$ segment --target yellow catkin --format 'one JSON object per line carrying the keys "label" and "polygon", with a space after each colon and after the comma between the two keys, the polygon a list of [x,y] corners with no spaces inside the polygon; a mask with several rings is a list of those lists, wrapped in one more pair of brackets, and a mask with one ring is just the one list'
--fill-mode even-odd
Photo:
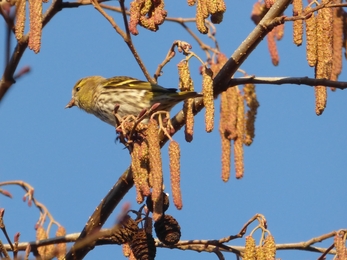
{"label": "yellow catkin", "polygon": [[334,238],[334,245],[336,249],[336,259],[340,260],[341,259],[346,259],[347,253],[346,245],[342,235],[338,234],[336,234]]}
{"label": "yellow catkin", "polygon": [[256,249],[256,260],[268,260],[265,258],[264,249],[262,246],[257,246]]}
{"label": "yellow catkin", "polygon": [[255,239],[251,236],[247,236],[246,239],[245,248],[242,260],[256,260],[256,244]]}
{"label": "yellow catkin", "polygon": [[255,136],[255,121],[257,113],[257,110],[259,106],[255,91],[255,85],[253,84],[246,84],[244,87],[244,94],[247,105],[249,108],[246,115],[246,120],[245,133],[244,144],[248,146],[252,144],[254,136]]}
{"label": "yellow catkin", "polygon": [[325,86],[316,86],[314,87],[315,95],[315,111],[317,115],[321,115],[323,113],[326,106],[327,100],[327,91]]}
{"label": "yellow catkin", "polygon": [[225,183],[226,182],[228,181],[230,177],[231,165],[231,141],[225,136],[225,132],[221,130],[220,132],[221,140],[221,145],[222,147],[221,152],[222,156],[221,160],[222,166],[222,179]]}
{"label": "yellow catkin", "polygon": [[284,35],[284,31],[285,25],[284,23],[282,24],[281,24],[275,27],[274,31],[275,33],[276,40],[278,40],[278,41],[282,39]]}
{"label": "yellow catkin", "polygon": [[196,24],[197,28],[200,33],[207,34],[208,30],[208,29],[205,23],[205,20],[208,16],[207,8],[206,3],[207,0],[197,0],[196,11]]}
{"label": "yellow catkin", "polygon": [[279,56],[276,43],[274,29],[267,34],[267,39],[268,47],[271,59],[274,66],[277,66],[279,63]]}
{"label": "yellow catkin", "polygon": [[213,86],[213,82],[212,78],[213,74],[211,69],[207,68],[204,68],[202,72],[203,78],[203,83],[202,81],[203,89],[202,87],[203,97],[203,102],[206,109],[205,114],[205,124],[206,132],[212,132],[212,131],[214,127],[214,105]]}
{"label": "yellow catkin", "polygon": [[238,99],[239,99],[238,90],[237,86],[229,88],[226,90],[227,96],[228,106],[230,110],[229,116],[225,123],[225,127],[226,131],[229,135],[227,136],[229,140],[234,140],[237,136],[236,125],[237,119]]}
{"label": "yellow catkin", "polygon": [[29,38],[28,47],[36,53],[40,51],[41,44],[42,24],[42,1],[34,0],[29,0],[29,7],[30,27]]}
{"label": "yellow catkin", "polygon": [[163,178],[162,165],[160,147],[159,142],[158,129],[158,125],[156,119],[150,119],[148,126],[147,133],[148,146],[149,154],[149,159],[150,171],[152,175],[152,199],[154,204],[154,208],[153,217],[155,221],[161,217],[162,213],[162,199]]}
{"label": "yellow catkin", "polygon": [[[319,10],[318,9],[317,22],[317,61],[315,69],[315,77],[318,79],[330,79],[331,75],[332,65],[332,43],[333,29],[332,24],[333,12],[332,8],[324,8]],[[327,92],[325,86],[315,86],[315,96],[316,100],[315,105],[315,110],[317,115],[321,115],[326,107],[327,96]]]}
{"label": "yellow catkin", "polygon": [[142,6],[140,10],[140,14],[143,15],[149,14],[148,13],[152,7],[152,1],[150,0],[145,0],[143,5]]}
{"label": "yellow catkin", "polygon": [[[316,22],[316,18],[314,13],[312,13],[312,16],[305,20],[306,44],[306,58],[309,65],[309,66],[313,67],[316,65],[317,59],[317,41]],[[308,7],[304,11],[307,12],[312,8]]]}
{"label": "yellow catkin", "polygon": [[[36,239],[37,241],[42,240],[44,240],[48,238],[47,234],[45,230],[42,226],[38,226],[38,227],[36,231]],[[47,246],[42,246],[37,248],[39,254],[43,259],[46,255],[47,251]]]}
{"label": "yellow catkin", "polygon": [[170,176],[171,188],[173,197],[173,201],[176,208],[180,210],[183,207],[181,190],[180,185],[180,149],[179,144],[175,141],[171,141],[168,148],[169,149],[170,169]]}
{"label": "yellow catkin", "polygon": [[197,0],[187,0],[188,5],[191,6],[195,5],[195,4]]}
{"label": "yellow catkin", "polygon": [[[194,91],[194,88],[193,81],[191,78],[188,62],[184,60],[180,62],[177,66],[178,66],[179,80],[179,89],[182,91]],[[185,138],[187,142],[191,142],[193,139],[194,118],[193,111],[193,105],[194,99],[189,99],[184,101],[184,105],[183,110],[185,117],[186,124],[185,125]]]}
{"label": "yellow catkin", "polygon": [[228,90],[221,93],[220,112],[220,119],[219,128],[221,139],[221,152],[222,156],[221,160],[222,164],[222,179],[225,183],[229,180],[230,176],[230,171],[231,165],[230,167],[231,157],[231,142],[229,138],[232,130],[231,131],[229,123],[230,123],[229,117],[230,119],[231,110],[230,103],[228,99],[228,91],[230,92],[231,90],[236,88],[228,88]]}
{"label": "yellow catkin", "polygon": [[[333,60],[331,77],[330,78],[331,80],[336,81],[342,70],[342,59],[343,37],[343,10],[340,6],[339,8],[334,8],[333,13],[333,56],[332,60]],[[336,4],[341,3],[341,0],[337,1],[335,1]],[[332,88],[333,91],[336,88]]]}
{"label": "yellow catkin", "polygon": [[[303,34],[303,20],[299,19],[301,20],[297,20],[293,21],[293,40],[295,45],[299,46],[302,44]],[[301,15],[303,9],[303,5],[302,0],[293,0],[293,11],[294,15]]]}
{"label": "yellow catkin", "polygon": [[131,251],[130,247],[128,243],[124,243],[123,245],[122,243],[122,251],[124,256],[126,257],[130,257]]}
{"label": "yellow catkin", "polygon": [[272,235],[268,235],[265,239],[263,247],[265,258],[267,260],[275,260],[276,252],[276,246],[274,238]]}
{"label": "yellow catkin", "polygon": [[[58,243],[60,244],[56,244],[56,257],[58,260],[62,260],[66,258],[65,257],[67,250],[66,243]],[[63,226],[59,226],[56,232],[56,237],[64,236],[66,235],[66,231],[64,227]]]}
{"label": "yellow catkin", "polygon": [[208,13],[213,14],[217,12],[218,8],[217,4],[217,0],[207,0],[206,3]]}
{"label": "yellow catkin", "polygon": [[243,177],[244,171],[243,150],[243,146],[244,126],[244,103],[243,98],[240,92],[239,93],[238,104],[237,115],[237,119],[236,128],[237,136],[235,140],[234,141],[234,158],[235,164],[236,178],[239,179]]}
{"label": "yellow catkin", "polygon": [[19,0],[17,1],[16,2],[16,20],[15,29],[15,33],[17,40],[20,40],[22,37],[24,32],[26,16],[26,0]]}

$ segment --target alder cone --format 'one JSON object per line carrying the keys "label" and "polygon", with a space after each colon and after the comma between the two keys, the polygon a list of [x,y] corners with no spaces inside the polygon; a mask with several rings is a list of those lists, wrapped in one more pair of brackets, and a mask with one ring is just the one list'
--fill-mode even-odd
{"label": "alder cone", "polygon": [[166,245],[173,245],[177,243],[180,239],[181,235],[181,229],[176,219],[174,218],[170,215],[164,215],[163,217],[154,224],[156,234],[159,240]]}

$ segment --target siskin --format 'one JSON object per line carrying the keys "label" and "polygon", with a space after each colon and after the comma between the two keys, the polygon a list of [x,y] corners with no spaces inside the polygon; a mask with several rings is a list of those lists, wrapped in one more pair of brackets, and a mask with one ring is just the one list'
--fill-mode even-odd
{"label": "siskin", "polygon": [[67,104],[65,108],[69,108],[76,106],[91,114],[96,116],[103,121],[113,126],[117,125],[113,112],[116,104],[120,106],[116,113],[122,118],[129,115],[137,116],[145,109],[151,108],[153,104],[160,103],[156,111],[169,111],[178,103],[186,99],[201,96],[200,94],[191,91],[181,92],[176,92],[176,89],[169,88],[169,89],[161,87],[161,86],[129,77],[121,76],[106,79],[100,76],[93,76],[80,79],[73,88],[71,101]]}

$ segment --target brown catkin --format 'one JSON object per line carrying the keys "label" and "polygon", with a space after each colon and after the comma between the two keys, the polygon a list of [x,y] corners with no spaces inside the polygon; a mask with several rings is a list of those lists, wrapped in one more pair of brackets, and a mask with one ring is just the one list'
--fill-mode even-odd
{"label": "brown catkin", "polygon": [[29,0],[29,7],[30,27],[29,38],[28,47],[36,53],[40,51],[41,44],[42,24],[42,1],[34,0]]}
{"label": "brown catkin", "polygon": [[132,160],[131,165],[131,169],[133,173],[134,185],[135,183],[137,197],[136,198],[138,204],[142,203],[144,199],[144,197],[141,190],[141,184],[140,171],[141,164],[139,156],[139,151],[141,148],[140,144],[136,143],[134,143],[133,148],[131,155]]}
{"label": "brown catkin", "polygon": [[239,92],[237,115],[237,121],[236,126],[237,136],[235,140],[234,141],[234,156],[235,164],[236,178],[239,179],[243,177],[244,172],[243,151],[243,146],[244,126],[244,103],[243,98],[240,92]]}
{"label": "brown catkin", "polygon": [[16,20],[15,29],[15,33],[17,40],[20,40],[22,37],[24,32],[26,16],[26,0],[17,0],[16,3]]}
{"label": "brown catkin", "polygon": [[212,78],[213,74],[211,69],[205,67],[202,72],[203,78],[203,83],[202,81],[203,89],[202,87],[203,97],[203,102],[206,109],[205,114],[205,122],[206,132],[212,132],[212,131],[214,127],[214,103],[213,86],[213,82]]}
{"label": "brown catkin", "polygon": [[[317,43],[316,22],[316,18],[314,13],[312,13],[311,17],[305,20],[306,42],[306,58],[309,65],[309,66],[313,67],[316,65],[317,59]],[[312,8],[308,7],[304,11],[307,12]]]}
{"label": "brown catkin", "polygon": [[185,139],[187,142],[191,142],[193,140],[194,126],[194,116],[193,112],[194,104],[194,99],[191,98],[186,100],[185,99],[184,104],[183,111],[185,115],[185,122],[186,120],[185,127]]}
{"label": "brown catkin", "polygon": [[250,83],[244,86],[244,94],[247,105],[249,108],[246,115],[245,135],[244,140],[244,144],[248,146],[252,144],[255,134],[255,121],[257,113],[257,110],[259,106],[256,95],[255,90],[255,85]]}
{"label": "brown catkin", "polygon": [[246,239],[245,248],[242,260],[255,260],[256,258],[256,244],[255,239],[251,236],[247,236]]}
{"label": "brown catkin", "polygon": [[147,132],[147,136],[149,155],[149,159],[150,171],[152,175],[153,186],[152,193],[152,198],[154,205],[154,211],[153,216],[154,220],[160,217],[162,213],[162,198],[163,178],[162,165],[160,147],[159,142],[158,129],[158,125],[156,119],[150,119],[149,122]]}
{"label": "brown catkin", "polygon": [[141,14],[140,11],[141,7],[144,2],[144,0],[140,0],[142,1],[132,1],[130,4],[130,14],[129,27],[129,31],[134,35],[138,35],[137,25],[139,24]]}
{"label": "brown catkin", "polygon": [[325,86],[316,86],[314,87],[315,95],[315,111],[317,115],[321,115],[323,113],[326,106],[327,98],[327,91]]}
{"label": "brown catkin", "polygon": [[140,159],[140,171],[139,175],[140,179],[141,191],[144,196],[148,196],[151,192],[150,193],[149,180],[149,163],[148,152],[149,154],[148,148],[148,144],[146,140],[144,140],[141,144],[141,149],[138,150],[138,155]]}
{"label": "brown catkin", "polygon": [[[299,46],[302,44],[303,34],[303,20],[300,19],[298,20],[293,21],[293,40],[295,45]],[[293,11],[294,15],[301,15],[303,9],[303,5],[302,0],[293,0]]]}
{"label": "brown catkin", "polygon": [[267,34],[267,39],[268,47],[271,59],[274,66],[277,66],[279,63],[279,56],[276,43],[274,29]]}
{"label": "brown catkin", "polygon": [[[67,250],[66,243],[58,243],[60,244],[56,244],[56,258],[59,260],[63,260],[65,257]],[[59,226],[56,232],[56,237],[64,236],[66,235],[66,231],[64,227],[63,226]]]}
{"label": "brown catkin", "polygon": [[[339,8],[334,8],[333,13],[333,56],[332,60],[333,62],[332,67],[332,71],[330,79],[334,81],[336,81],[342,70],[342,59],[343,37],[343,10],[340,6]],[[337,1],[335,1],[336,4],[341,3],[341,0]],[[336,88],[332,88],[333,91]]]}
{"label": "brown catkin", "polygon": [[180,149],[179,144],[175,141],[170,141],[168,149],[169,149],[170,169],[170,176],[171,188],[173,197],[173,201],[176,208],[180,210],[183,207],[181,190],[180,185]]}
{"label": "brown catkin", "polygon": [[265,239],[263,247],[265,258],[267,260],[275,260],[276,252],[276,246],[274,238],[272,235],[268,235]]}

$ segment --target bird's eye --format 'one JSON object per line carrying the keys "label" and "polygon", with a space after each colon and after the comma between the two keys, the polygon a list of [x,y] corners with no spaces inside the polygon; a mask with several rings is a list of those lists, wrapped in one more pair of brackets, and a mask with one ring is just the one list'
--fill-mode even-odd
{"label": "bird's eye", "polygon": [[80,89],[80,87],[77,87],[76,90],[77,93]]}

